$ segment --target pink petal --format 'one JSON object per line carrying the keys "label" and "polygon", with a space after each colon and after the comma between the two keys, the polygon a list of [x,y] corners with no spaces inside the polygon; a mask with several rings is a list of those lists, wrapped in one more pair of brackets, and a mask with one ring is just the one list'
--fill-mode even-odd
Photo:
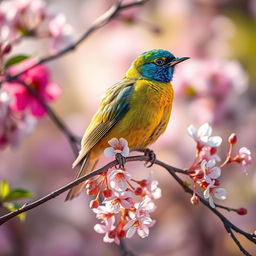
{"label": "pink petal", "polygon": [[104,155],[107,157],[111,157],[115,156],[115,152],[113,148],[111,147],[109,147],[104,150]]}
{"label": "pink petal", "polygon": [[46,110],[45,109],[36,99],[32,99],[31,102],[31,106],[30,104],[31,109],[31,113],[35,116],[38,117],[42,117],[46,114]]}
{"label": "pink petal", "polygon": [[116,138],[112,138],[112,139],[108,141],[108,142],[111,147],[115,147],[118,143],[119,145],[119,140]]}
{"label": "pink petal", "polygon": [[54,82],[51,82],[46,86],[45,91],[45,99],[48,100],[54,100],[59,97],[62,93],[62,89],[61,88],[58,84]]}
{"label": "pink petal", "polygon": [[13,110],[20,111],[24,111],[27,106],[31,103],[31,96],[27,93],[29,92],[25,91],[21,92],[23,91],[19,92],[15,94],[13,102],[11,103],[11,107]]}

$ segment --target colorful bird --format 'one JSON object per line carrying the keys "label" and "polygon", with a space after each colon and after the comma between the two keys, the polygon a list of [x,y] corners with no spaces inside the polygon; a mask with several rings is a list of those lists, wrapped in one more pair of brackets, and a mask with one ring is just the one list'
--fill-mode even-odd
{"label": "colorful bird", "polygon": [[[108,89],[102,99],[98,110],[93,117],[83,137],[81,144],[81,149],[77,158],[73,164],[73,168],[79,165],[82,165],[76,176],[78,178],[90,172],[94,169],[104,150],[108,145],[108,141],[115,137],[118,138],[125,138],[128,142],[130,150],[144,150],[158,138],[165,130],[167,126],[171,112],[173,99],[173,90],[171,82],[176,64],[188,59],[188,57],[177,58],[167,50],[157,49],[142,53],[136,58],[122,80]],[[85,186],[85,183],[81,183],[70,190],[65,200],[69,200],[79,195]]]}

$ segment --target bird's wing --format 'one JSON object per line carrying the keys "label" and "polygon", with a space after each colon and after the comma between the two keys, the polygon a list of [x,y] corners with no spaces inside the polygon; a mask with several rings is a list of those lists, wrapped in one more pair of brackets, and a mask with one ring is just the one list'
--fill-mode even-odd
{"label": "bird's wing", "polygon": [[135,84],[136,80],[124,79],[107,90],[105,94],[100,103],[99,109],[93,117],[83,137],[81,144],[81,149],[77,158],[73,164],[74,168],[86,155],[93,147],[96,143],[100,141],[109,130],[125,115],[129,108],[129,99],[133,89],[133,85]]}

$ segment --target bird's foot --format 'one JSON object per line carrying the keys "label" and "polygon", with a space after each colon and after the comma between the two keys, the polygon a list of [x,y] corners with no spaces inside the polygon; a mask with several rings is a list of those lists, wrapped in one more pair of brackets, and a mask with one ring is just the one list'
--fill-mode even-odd
{"label": "bird's foot", "polygon": [[124,164],[126,163],[126,159],[121,153],[117,153],[115,156],[117,163],[118,161],[119,168],[124,169]]}
{"label": "bird's foot", "polygon": [[146,160],[145,167],[149,168],[150,167],[155,163],[156,159],[156,155],[153,150],[152,150],[148,148],[147,147],[144,151],[143,149],[144,155],[149,157],[149,159],[147,162]]}

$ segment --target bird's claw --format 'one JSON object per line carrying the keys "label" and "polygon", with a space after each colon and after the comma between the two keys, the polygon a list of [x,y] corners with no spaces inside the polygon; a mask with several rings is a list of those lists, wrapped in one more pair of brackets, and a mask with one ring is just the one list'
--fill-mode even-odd
{"label": "bird's claw", "polygon": [[126,163],[126,159],[121,153],[117,153],[115,156],[117,163],[118,161],[119,168],[125,169],[124,168],[124,164]]}
{"label": "bird's claw", "polygon": [[149,157],[149,160],[145,162],[144,166],[148,168],[149,168],[155,163],[156,159],[156,155],[153,150],[151,150],[147,148],[147,149],[144,150],[144,155]]}

